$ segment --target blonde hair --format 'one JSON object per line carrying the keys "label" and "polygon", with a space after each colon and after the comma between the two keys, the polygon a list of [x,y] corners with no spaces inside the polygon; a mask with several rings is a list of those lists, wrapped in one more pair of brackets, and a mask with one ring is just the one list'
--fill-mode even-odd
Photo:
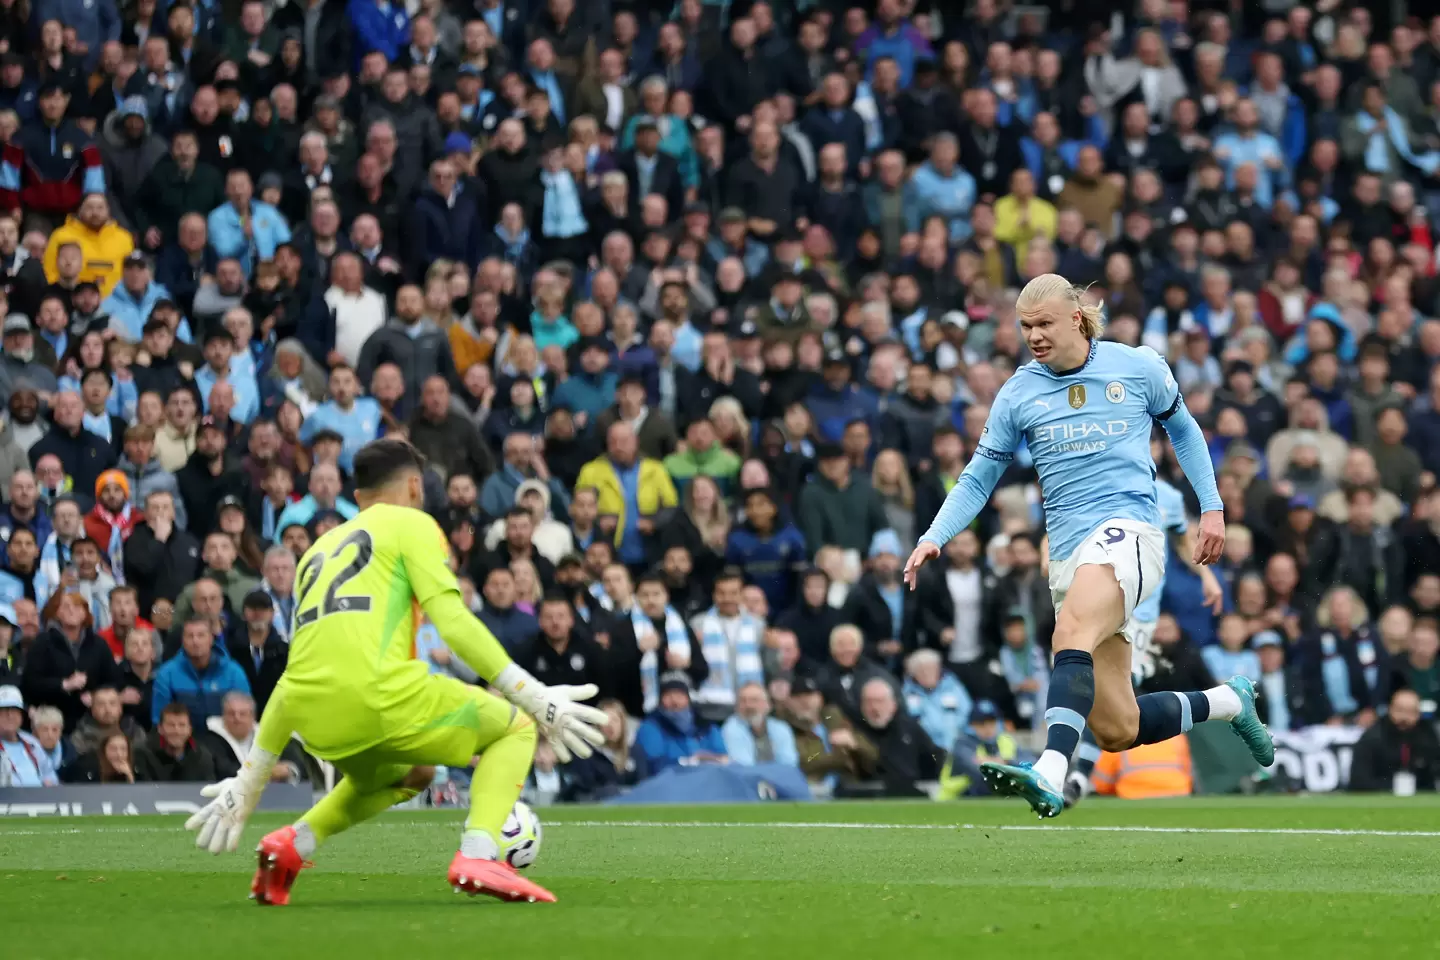
{"label": "blonde hair", "polygon": [[1056,300],[1072,304],[1080,314],[1080,332],[1088,339],[1096,339],[1101,335],[1103,328],[1103,309],[1099,304],[1088,300],[1088,288],[1079,287],[1057,274],[1050,273],[1038,276],[1030,280],[1021,291],[1016,301],[1015,308],[1017,313],[1032,313],[1044,305]]}
{"label": "blonde hair", "polygon": [[[901,454],[895,450],[883,450],[877,457],[872,467],[871,484],[883,496],[894,496],[906,509],[914,507],[914,494],[908,469]],[[883,481],[880,474],[881,459],[897,459],[901,461],[895,482],[891,484]]]}

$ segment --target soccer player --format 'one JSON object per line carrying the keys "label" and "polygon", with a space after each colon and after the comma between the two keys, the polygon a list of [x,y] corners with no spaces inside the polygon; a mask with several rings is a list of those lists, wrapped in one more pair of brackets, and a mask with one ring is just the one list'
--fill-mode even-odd
{"label": "soccer player", "polygon": [[[1161,528],[1166,535],[1167,549],[1159,582],[1149,596],[1138,605],[1132,615],[1135,625],[1132,641],[1132,680],[1137,687],[1154,673],[1154,658],[1151,644],[1160,611],[1160,604],[1165,582],[1165,571],[1172,551],[1177,557],[1190,558],[1194,555],[1194,535],[1187,518],[1183,494],[1166,481],[1157,478],[1155,482],[1157,506],[1161,520]],[[1075,805],[1089,793],[1094,765],[1102,754],[1088,726],[1083,734],[1064,786],[1064,795],[1067,808]],[[1224,596],[1218,580],[1209,568],[1185,559],[1200,578],[1204,603],[1216,614],[1221,612]],[[1151,456],[1158,464],[1164,452],[1164,440],[1152,431]]]}
{"label": "soccer player", "polygon": [[[200,831],[196,843],[214,853],[233,850],[292,731],[300,733],[309,752],[336,765],[345,779],[298,821],[262,838],[251,895],[261,904],[284,905],[298,874],[321,842],[419,793],[429,784],[435,765],[466,767],[477,754],[468,819],[448,879],[457,890],[509,900],[554,901],[553,895],[499,861],[498,834],[519,795],[534,754],[537,724],[562,761],[587,756],[603,741],[604,712],[577,702],[595,696],[595,686],[545,686],[511,661],[493,635],[467,610],[447,561],[450,548],[438,524],[421,510],[423,458],[405,441],[381,438],[358,450],[353,464],[360,515],[322,535],[301,559],[296,580],[294,629],[287,668],[264,711],[254,745],[237,776],[203,789],[214,801],[190,818],[186,828]],[[412,653],[421,609],[454,652],[506,700],[447,676],[433,675]]]}
{"label": "soccer player", "polygon": [[1206,565],[1220,559],[1224,541],[1223,510],[1203,434],[1185,406],[1167,365],[1154,351],[1101,341],[1101,308],[1081,302],[1082,292],[1057,274],[1032,278],[1017,299],[1016,311],[1034,360],[1020,368],[999,391],[972,459],[907,562],[905,576],[913,590],[918,570],[979,513],[1023,437],[1040,476],[1051,556],[1049,579],[1058,617],[1053,637],[1054,665],[1047,696],[1045,750],[1033,766],[984,763],[980,771],[995,792],[1022,796],[1042,819],[1063,811],[1063,783],[1087,719],[1101,747],[1114,752],[1171,738],[1208,719],[1229,721],[1261,765],[1273,763],[1273,745],[1255,710],[1253,684],[1241,676],[1207,691],[1134,695],[1130,643],[1136,634],[1135,608],[1157,588],[1163,572],[1165,542],[1156,497],[1149,441],[1153,420],[1162,423],[1203,509],[1192,559]]}

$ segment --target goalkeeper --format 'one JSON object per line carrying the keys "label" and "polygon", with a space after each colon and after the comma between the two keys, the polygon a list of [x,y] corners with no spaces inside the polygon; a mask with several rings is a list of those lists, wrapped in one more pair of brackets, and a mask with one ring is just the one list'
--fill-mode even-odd
{"label": "goalkeeper", "polygon": [[[363,447],[353,458],[359,516],[321,536],[300,561],[296,581],[296,612],[288,666],[264,712],[253,747],[237,776],[204,789],[215,800],[188,820],[186,829],[199,830],[197,844],[213,853],[235,849],[274,764],[294,731],[312,754],[335,764],[345,778],[296,823],[262,838],[251,895],[261,904],[285,905],[296,878],[319,843],[416,795],[429,784],[435,765],[468,766],[477,753],[468,819],[448,877],[453,887],[506,900],[553,901],[555,897],[499,860],[498,834],[525,782],[540,729],[562,760],[588,756],[603,740],[604,712],[577,702],[595,696],[596,687],[547,687],[512,662],[491,633],[466,609],[447,561],[450,547],[436,522],[421,510],[423,458],[405,441],[382,438]],[[421,608],[451,649],[506,699],[448,677],[433,675],[413,655],[413,640]]]}

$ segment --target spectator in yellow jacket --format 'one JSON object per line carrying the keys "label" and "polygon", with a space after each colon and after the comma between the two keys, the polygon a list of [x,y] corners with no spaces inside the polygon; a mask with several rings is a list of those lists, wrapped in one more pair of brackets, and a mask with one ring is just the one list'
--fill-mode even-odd
{"label": "spectator in yellow jacket", "polygon": [[617,421],[606,432],[606,454],[587,463],[581,470],[576,483],[576,490],[591,486],[597,490],[598,526],[608,535],[612,535],[620,561],[632,566],[643,564],[647,558],[646,540],[655,533],[657,513],[678,506],[678,496],[672,480],[660,461],[639,456],[637,434],[627,422]]}
{"label": "spectator in yellow jacket", "polygon": [[1032,239],[1042,236],[1053,242],[1057,232],[1057,210],[1053,204],[1035,196],[1035,184],[1032,172],[1024,166],[1013,171],[1010,182],[1011,193],[998,199],[994,206],[995,225],[994,234],[997,240],[1012,245],[1018,263],[1023,263],[1025,253]]}
{"label": "spectator in yellow jacket", "polygon": [[68,244],[76,244],[80,249],[82,264],[78,282],[93,282],[98,284],[102,298],[108,296],[121,277],[123,261],[135,247],[131,234],[112,219],[107,198],[102,194],[94,193],[85,197],[76,213],[52,233],[45,251],[43,263],[48,282],[54,283],[61,277],[57,262],[60,248]]}

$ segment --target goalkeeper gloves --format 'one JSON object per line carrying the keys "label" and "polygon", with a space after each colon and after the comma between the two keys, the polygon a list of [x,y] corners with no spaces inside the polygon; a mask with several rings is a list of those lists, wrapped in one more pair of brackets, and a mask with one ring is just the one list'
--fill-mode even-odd
{"label": "goalkeeper gloves", "polygon": [[197,831],[196,845],[214,854],[236,851],[245,826],[256,807],[278,757],[258,747],[252,747],[241,770],[236,776],[201,788],[202,797],[212,798],[211,802],[189,818],[185,825],[186,830]]}
{"label": "goalkeeper gloves", "polygon": [[533,717],[561,762],[569,762],[573,757],[588,758],[605,741],[602,729],[608,718],[603,711],[580,702],[597,696],[598,688],[595,684],[545,686],[517,664],[510,664],[497,677],[494,684],[510,702]]}

